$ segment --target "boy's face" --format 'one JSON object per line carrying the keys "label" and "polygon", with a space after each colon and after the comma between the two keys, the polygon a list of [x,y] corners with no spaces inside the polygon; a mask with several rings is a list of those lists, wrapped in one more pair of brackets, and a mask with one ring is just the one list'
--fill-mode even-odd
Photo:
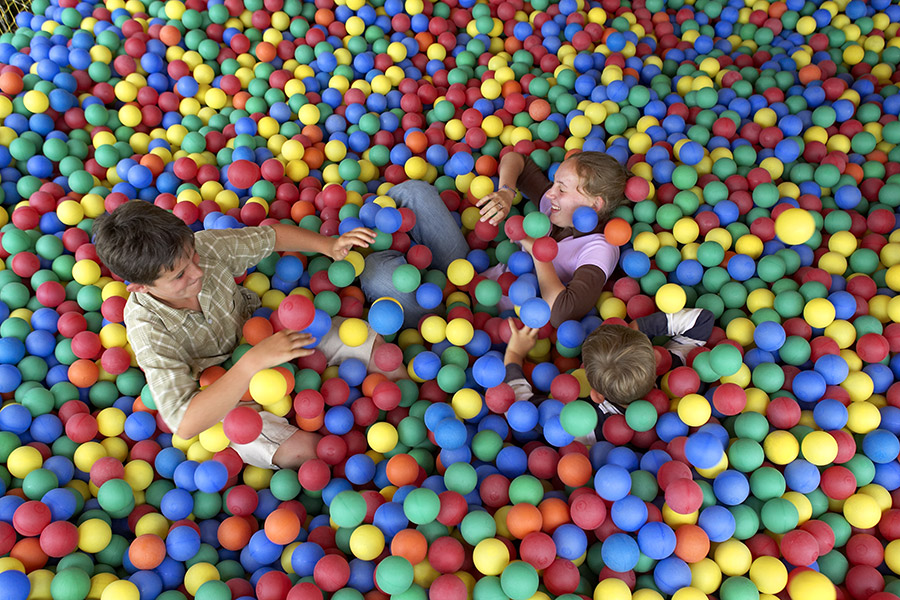
{"label": "boy's face", "polygon": [[550,221],[559,227],[569,227],[573,226],[572,215],[577,208],[585,205],[597,211],[602,205],[602,199],[584,195],[580,189],[581,180],[577,173],[573,161],[564,161],[558,168],[555,174],[553,186],[547,191],[546,195],[551,204]]}
{"label": "boy's face", "polygon": [[184,254],[175,263],[171,270],[163,270],[158,278],[151,284],[128,284],[127,289],[131,292],[137,292],[148,293],[162,302],[174,308],[185,308],[193,305],[202,287],[203,277],[203,270],[198,266],[200,257],[192,246],[186,246]]}

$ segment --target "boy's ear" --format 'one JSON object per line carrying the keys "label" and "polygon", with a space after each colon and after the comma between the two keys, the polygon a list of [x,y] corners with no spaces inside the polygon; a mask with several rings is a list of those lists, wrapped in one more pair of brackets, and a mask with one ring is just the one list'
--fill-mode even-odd
{"label": "boy's ear", "polygon": [[605,400],[604,396],[592,388],[590,391],[590,396],[591,400],[597,404],[601,404]]}
{"label": "boy's ear", "polygon": [[144,284],[128,283],[126,286],[126,290],[131,293],[139,292],[140,293],[146,293],[149,287]]}

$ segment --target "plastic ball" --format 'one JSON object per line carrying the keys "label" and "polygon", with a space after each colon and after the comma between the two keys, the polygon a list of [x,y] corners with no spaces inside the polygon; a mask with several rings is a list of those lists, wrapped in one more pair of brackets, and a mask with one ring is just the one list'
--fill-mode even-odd
{"label": "plastic ball", "polygon": [[815,232],[816,226],[815,221],[812,216],[808,211],[797,208],[791,208],[784,211],[775,218],[775,231],[779,238],[786,243],[792,245],[797,245],[807,243]]}

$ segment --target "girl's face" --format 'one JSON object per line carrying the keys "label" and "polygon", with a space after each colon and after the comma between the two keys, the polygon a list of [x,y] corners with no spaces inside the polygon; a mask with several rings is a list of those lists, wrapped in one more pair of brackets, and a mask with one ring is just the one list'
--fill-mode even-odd
{"label": "girl's face", "polygon": [[564,161],[558,168],[555,174],[553,186],[545,194],[551,205],[549,216],[551,223],[559,227],[569,227],[573,226],[572,216],[575,210],[582,206],[587,206],[596,211],[602,207],[604,201],[598,197],[587,196],[580,190],[581,180],[578,175],[572,161]]}

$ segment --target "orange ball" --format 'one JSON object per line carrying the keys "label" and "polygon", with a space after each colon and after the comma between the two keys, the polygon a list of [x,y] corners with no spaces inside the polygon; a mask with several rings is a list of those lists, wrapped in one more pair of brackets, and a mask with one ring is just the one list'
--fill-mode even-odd
{"label": "orange ball", "polygon": [[10,95],[15,95],[20,93],[24,88],[23,79],[16,73],[8,71],[0,74],[0,91]]}
{"label": "orange ball", "polygon": [[676,542],[675,555],[688,563],[694,563],[698,562],[707,556],[710,548],[710,541],[705,531],[700,526],[689,524],[683,524],[676,529]]}
{"label": "orange ball", "polygon": [[538,98],[531,102],[528,108],[528,112],[529,116],[536,121],[542,121],[547,119],[551,113],[551,105],[545,100]]}
{"label": "orange ball", "polygon": [[557,498],[548,498],[539,503],[538,507],[542,515],[543,524],[541,529],[547,533],[551,533],[559,526],[570,522],[570,517],[569,506],[564,500]]}
{"label": "orange ball", "polygon": [[252,317],[244,323],[242,330],[242,334],[249,344],[253,345],[257,344],[274,333],[274,328],[269,320],[260,316]]}
{"label": "orange ball", "polygon": [[239,516],[230,516],[223,520],[220,524],[217,531],[217,538],[222,547],[228,550],[235,551],[241,550],[248,544],[251,537],[254,532],[250,524],[246,518]]}
{"label": "orange ball", "polygon": [[258,60],[264,62],[269,62],[273,60],[277,57],[277,51],[275,46],[271,43],[262,41],[257,44],[255,52]]}
{"label": "orange ball", "polygon": [[423,131],[410,131],[405,138],[405,143],[410,150],[415,154],[422,154],[428,149],[428,139]]}
{"label": "orange ball", "polygon": [[154,534],[144,534],[135,538],[130,545],[128,552],[129,559],[136,568],[143,570],[154,569],[162,563],[166,555],[166,545],[163,539]]}
{"label": "orange ball", "polygon": [[418,477],[419,473],[419,466],[415,459],[408,454],[402,453],[394,456],[389,459],[386,466],[386,475],[391,484],[400,487],[414,483]]}
{"label": "orange ball", "polygon": [[169,25],[165,25],[160,29],[159,36],[160,40],[169,47],[177,46],[181,40],[181,33],[176,27]]}
{"label": "orange ball", "polygon": [[507,514],[506,521],[507,527],[512,535],[518,539],[522,539],[530,533],[540,531],[543,524],[543,517],[540,510],[536,506],[526,503],[518,503],[511,508]]}
{"label": "orange ball", "polygon": [[291,219],[298,223],[305,217],[310,215],[314,215],[316,211],[315,205],[310,202],[300,200],[294,203],[291,207]]}
{"label": "orange ball", "polygon": [[557,464],[557,470],[559,478],[566,486],[573,487],[579,487],[583,486],[590,481],[592,474],[592,467],[588,457],[580,453],[571,453],[562,457]]}
{"label": "orange ball", "polygon": [[49,559],[48,555],[40,548],[39,537],[25,537],[16,542],[10,551],[9,556],[19,560],[24,567],[27,573],[43,568],[47,563]]}
{"label": "orange ball", "polygon": [[413,566],[425,560],[428,549],[428,544],[427,540],[423,534],[417,530],[413,529],[404,529],[395,534],[391,542],[390,549],[391,555],[405,557]]}
{"label": "orange ball", "polygon": [[621,218],[614,218],[609,221],[604,228],[604,235],[607,241],[612,244],[618,246],[624,245],[631,240],[632,232],[631,226],[628,222]]}
{"label": "orange ball", "polygon": [[78,388],[88,388],[98,381],[99,373],[99,369],[93,360],[86,359],[78,359],[69,366],[68,373],[69,381]]}
{"label": "orange ball", "polygon": [[286,508],[280,508],[271,512],[265,520],[264,531],[267,538],[274,543],[282,545],[286,545],[295,541],[300,531],[302,525],[298,516],[295,512]]}

